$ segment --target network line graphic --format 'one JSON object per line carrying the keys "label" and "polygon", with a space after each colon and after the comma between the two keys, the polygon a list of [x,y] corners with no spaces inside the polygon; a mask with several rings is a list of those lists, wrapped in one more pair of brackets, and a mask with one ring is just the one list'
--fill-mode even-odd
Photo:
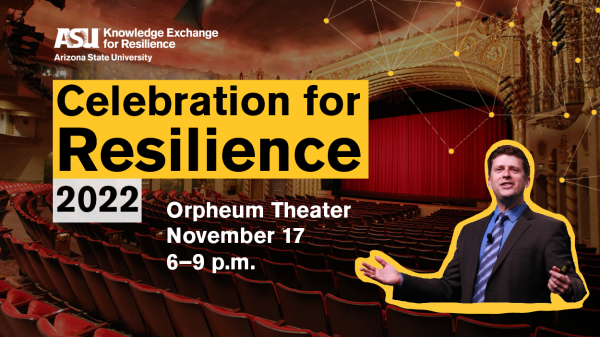
{"label": "network line graphic", "polygon": [[[565,35],[565,25],[561,14],[565,6],[591,9],[593,14],[600,15],[600,8],[589,0],[574,3],[558,0],[549,0],[552,7],[552,17],[558,17],[552,29],[542,25],[540,30],[528,29],[523,25],[516,24],[515,17],[506,19],[481,11],[486,1],[482,0],[479,6],[470,6],[471,0],[450,2],[419,0],[399,0],[403,2],[417,3],[412,15],[408,18],[392,10],[385,4],[386,0],[362,0],[347,8],[340,9],[336,4],[337,0],[333,0],[329,13],[323,20],[324,24],[332,28],[368,57],[379,69],[393,80],[446,147],[450,155],[483,125],[491,119],[497,117],[511,117],[512,91],[504,100],[503,114],[493,113],[500,92],[510,85],[510,76],[502,79],[507,53],[503,55],[500,72],[497,73],[495,94],[491,106],[486,101],[461,55],[467,52],[477,45],[491,42],[491,35],[468,44],[466,39],[474,30],[479,17],[483,17],[506,29],[508,37],[512,37],[522,46],[527,58],[531,60],[533,66],[541,75],[542,85],[549,90],[551,97],[559,105],[554,110],[560,108],[560,113],[556,117],[568,119],[571,117],[567,109],[566,94],[560,99],[557,91],[565,92],[565,81],[558,87],[553,87],[548,79],[541,70],[541,65],[523,39],[522,35],[535,37],[553,51],[552,63],[562,49],[573,43],[599,38],[600,32],[580,38],[571,38]],[[410,80],[398,71],[415,51],[426,41],[437,41],[443,55],[434,59],[410,66],[415,68],[445,60],[458,60],[459,64],[479,96],[485,109],[473,106],[432,88]],[[478,125],[460,141],[455,144],[449,144],[440,134],[404,88],[409,84],[424,89],[462,104],[487,115],[486,119]],[[336,25],[350,13],[360,9],[364,15],[372,14],[374,18],[373,23],[377,29],[377,35],[386,61],[381,62],[341,30]],[[377,10],[389,12],[408,26],[404,35],[397,53],[391,55],[389,43],[384,42]],[[427,33],[414,23],[422,4],[436,7],[436,12],[443,18]],[[456,20],[455,49],[436,39],[435,33],[440,26],[451,18]],[[564,184],[567,180],[573,185],[578,185],[575,181],[582,178],[565,178],[569,169],[593,119],[598,117],[597,110],[593,109],[590,117],[568,165],[559,181]],[[422,38],[418,44],[409,50],[404,49],[411,29],[416,30]],[[573,61],[576,71],[582,75],[582,62],[599,57],[600,55],[576,55]],[[520,111],[517,116],[532,119],[554,117],[544,113],[535,113],[531,111]],[[471,18],[468,30],[461,35],[458,28],[462,12],[462,17]],[[542,23],[542,18],[532,8],[532,0],[517,0],[514,4],[517,9],[521,1],[525,1],[538,21]],[[593,107],[590,95],[586,93],[589,104]],[[403,51],[409,51],[404,57],[400,57]],[[587,87],[587,83],[583,75],[584,87]],[[598,176],[585,177],[594,178]],[[584,186],[591,189],[595,188]]]}

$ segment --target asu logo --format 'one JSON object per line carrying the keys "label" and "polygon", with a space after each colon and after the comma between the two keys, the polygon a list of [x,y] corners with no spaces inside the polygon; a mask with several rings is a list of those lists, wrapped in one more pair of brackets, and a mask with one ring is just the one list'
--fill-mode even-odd
{"label": "asu logo", "polygon": [[69,48],[78,48],[82,47],[87,48],[99,48],[98,39],[98,28],[77,28],[73,29],[63,28],[58,28],[57,39],[56,37],[55,48],[59,48],[63,45],[65,45]]}

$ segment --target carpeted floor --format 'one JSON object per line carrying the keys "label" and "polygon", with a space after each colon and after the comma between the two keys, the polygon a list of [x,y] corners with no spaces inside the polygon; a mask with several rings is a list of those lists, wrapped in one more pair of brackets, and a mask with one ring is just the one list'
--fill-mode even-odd
{"label": "carpeted floor", "polygon": [[17,263],[16,260],[12,259],[13,260],[4,261],[0,261],[0,277],[7,277],[5,278],[17,276],[19,275],[19,268]]}

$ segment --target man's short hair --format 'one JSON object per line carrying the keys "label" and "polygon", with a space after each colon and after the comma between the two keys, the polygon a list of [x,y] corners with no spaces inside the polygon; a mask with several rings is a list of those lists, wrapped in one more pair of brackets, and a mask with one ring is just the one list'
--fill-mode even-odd
{"label": "man's short hair", "polygon": [[516,147],[509,145],[503,145],[494,150],[491,154],[488,159],[488,175],[491,175],[492,163],[495,158],[501,155],[505,155],[514,156],[521,159],[523,163],[523,168],[525,173],[525,177],[530,177],[530,168],[529,163],[527,158],[522,150]]}

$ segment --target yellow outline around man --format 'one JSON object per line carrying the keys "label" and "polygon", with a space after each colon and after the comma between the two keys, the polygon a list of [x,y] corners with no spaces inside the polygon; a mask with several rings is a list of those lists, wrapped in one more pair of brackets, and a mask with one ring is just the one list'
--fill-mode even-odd
{"label": "yellow outline around man", "polygon": [[[442,302],[477,303],[490,302],[527,303],[551,303],[551,293],[557,294],[566,302],[579,302],[587,296],[587,290],[575,266],[572,253],[572,243],[569,233],[573,231],[559,219],[534,212],[526,202],[524,192],[530,185],[530,162],[520,146],[502,145],[497,147],[487,156],[488,186],[493,193],[496,204],[494,211],[482,217],[457,229],[461,231],[453,245],[455,249],[450,261],[445,261],[442,278],[420,277],[400,272],[380,256],[373,257],[384,268],[379,268],[362,261],[361,274],[385,286],[393,286],[393,300],[417,303]],[[513,142],[503,140],[504,144]]]}

